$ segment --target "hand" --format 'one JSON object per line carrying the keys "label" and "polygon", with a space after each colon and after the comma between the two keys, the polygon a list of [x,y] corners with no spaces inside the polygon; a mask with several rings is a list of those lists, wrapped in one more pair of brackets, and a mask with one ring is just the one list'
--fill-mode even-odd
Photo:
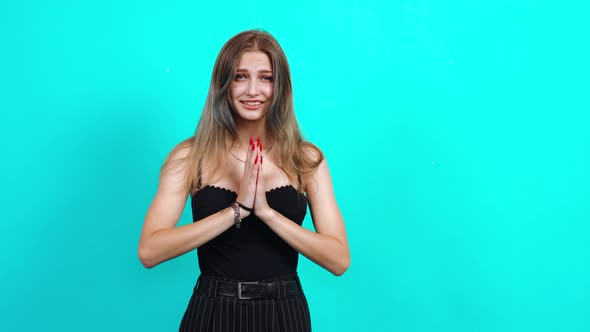
{"label": "hand", "polygon": [[[243,175],[239,185],[239,189],[237,199],[238,202],[247,207],[251,208],[254,207],[258,175],[260,163],[258,159],[261,159],[260,155],[259,140],[255,141],[250,136],[250,143],[246,157],[245,162]],[[240,218],[243,219],[247,217],[251,213],[240,207]]]}
{"label": "hand", "polygon": [[262,220],[263,220],[264,216],[267,216],[272,210],[267,202],[266,195],[264,180],[263,169],[263,158],[260,144],[258,149],[259,153],[258,173],[258,178],[256,188],[254,207],[254,214]]}

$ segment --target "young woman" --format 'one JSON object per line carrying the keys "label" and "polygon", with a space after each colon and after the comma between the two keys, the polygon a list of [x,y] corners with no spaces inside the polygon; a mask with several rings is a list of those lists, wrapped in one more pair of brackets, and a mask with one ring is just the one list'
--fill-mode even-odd
{"label": "young woman", "polygon": [[[254,30],[243,32],[231,38],[223,47],[215,63],[207,99],[195,135],[177,145],[170,153],[161,170],[158,190],[145,218],[138,251],[139,258],[145,267],[150,268],[196,248],[201,272],[180,326],[180,331],[310,331],[311,325],[308,306],[297,273],[298,253],[303,255],[338,276],[346,271],[350,263],[349,248],[342,216],[337,205],[327,164],[322,152],[314,145],[303,140],[294,114],[290,73],[285,54],[275,39],[266,32]],[[188,196],[192,198],[193,224],[176,227]],[[301,227],[308,205],[316,232]]]}

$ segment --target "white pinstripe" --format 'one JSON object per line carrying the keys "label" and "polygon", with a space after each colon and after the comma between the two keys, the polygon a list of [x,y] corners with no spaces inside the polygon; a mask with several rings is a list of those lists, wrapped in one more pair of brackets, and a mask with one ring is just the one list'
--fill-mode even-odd
{"label": "white pinstripe", "polygon": [[[261,299],[258,303],[259,305],[259,322],[260,326],[259,330],[262,332],[263,330],[263,319],[267,317],[265,315],[264,318],[262,313],[263,309],[263,304]],[[265,329],[264,331],[266,331]]]}
{"label": "white pinstripe", "polygon": [[[229,331],[229,298],[227,298],[226,301],[226,311],[225,309],[226,315],[226,321],[225,330]],[[220,324],[220,327],[224,325]]]}
{"label": "white pinstripe", "polygon": [[[216,324],[215,316],[219,311],[220,310],[219,305],[215,305],[220,301],[217,301],[213,300],[213,306],[211,314],[212,314],[212,325],[211,329],[212,331],[216,331],[216,327],[215,322]],[[216,309],[218,310],[215,310]]]}
{"label": "white pinstripe", "polygon": [[253,326],[252,331],[256,331],[255,325],[256,321],[254,318],[254,317],[256,313],[256,302],[252,303],[253,306],[252,311],[252,320]]}
{"label": "white pinstripe", "polygon": [[[208,315],[203,315],[205,314],[201,315],[201,322],[199,326],[199,331],[200,331],[204,330],[202,328],[203,322]],[[205,302],[204,306],[203,311],[205,311],[207,307],[207,303],[208,299],[209,298],[205,297]]]}
{"label": "white pinstripe", "polygon": [[[242,307],[240,303],[239,308],[240,313],[239,315],[240,319],[239,320],[239,331],[241,332],[242,330]],[[234,308],[236,301],[234,297],[234,299]]]}
{"label": "white pinstripe", "polygon": [[302,324],[306,324],[303,329],[304,330],[305,330],[307,326],[304,312],[305,311],[305,307],[302,302],[299,296],[297,296],[296,299],[297,303],[300,308],[299,314],[300,318],[300,322],[301,320]]}
{"label": "white pinstripe", "polygon": [[283,305],[283,301],[281,301],[281,311],[283,314],[283,326],[285,327],[285,331],[287,331],[287,320],[285,318],[285,307]]}
{"label": "white pinstripe", "polygon": [[291,297],[288,297],[284,299],[287,303],[287,309],[289,309],[289,322],[291,325],[291,331],[295,331],[299,332],[299,328],[297,326],[297,320],[295,317],[295,306],[293,306],[293,311],[291,311],[291,306],[288,304],[293,304],[292,300],[291,302]]}
{"label": "white pinstripe", "polygon": [[[199,306],[197,307],[197,311],[195,324],[195,328],[196,328],[199,318],[201,322],[199,325],[202,324],[202,320],[204,319],[204,314],[205,306],[203,303],[203,301],[199,301]],[[202,308],[201,310],[201,306],[202,304]],[[204,298],[207,299],[207,297]]]}
{"label": "white pinstripe", "polygon": [[271,330],[274,331],[274,328],[275,318],[276,320],[275,315],[276,315],[275,308],[275,301],[274,299],[271,301],[272,305],[272,325]]}
{"label": "white pinstripe", "polygon": [[295,327],[295,331],[299,332],[299,326],[298,321],[296,316],[297,314],[297,309],[294,304],[294,301],[292,297],[290,297],[286,300],[293,306],[292,317],[292,322],[293,322]]}
{"label": "white pinstripe", "polygon": [[297,332],[299,332],[300,328],[299,327],[299,321],[296,316],[297,312],[299,311],[297,307],[295,306],[294,299],[291,297],[289,297],[288,300],[291,304],[293,307],[293,321],[295,324],[295,328]]}
{"label": "white pinstripe", "polygon": [[302,296],[301,301],[305,303],[305,306],[308,310],[305,311],[306,316],[306,320],[309,327],[311,330],[311,323],[310,318],[311,320],[310,313],[307,301],[305,297],[303,297]]}
{"label": "white pinstripe", "polygon": [[192,318],[192,308],[194,305],[194,300],[196,295],[192,295],[194,296],[191,296],[191,300],[189,301],[189,305],[187,311],[185,312],[185,316],[181,325],[181,329],[184,328],[186,328],[188,321],[188,319]]}
{"label": "white pinstripe", "polygon": [[266,309],[266,312],[264,313],[264,317],[266,317],[265,321],[266,323],[265,327],[266,327],[265,331],[268,331],[268,301],[266,300],[264,300],[264,309]]}
{"label": "white pinstripe", "polygon": [[198,317],[198,313],[201,303],[201,301],[198,301],[197,310],[196,308],[196,313],[191,315],[192,316],[189,325],[189,331],[193,331],[193,322],[195,322]]}

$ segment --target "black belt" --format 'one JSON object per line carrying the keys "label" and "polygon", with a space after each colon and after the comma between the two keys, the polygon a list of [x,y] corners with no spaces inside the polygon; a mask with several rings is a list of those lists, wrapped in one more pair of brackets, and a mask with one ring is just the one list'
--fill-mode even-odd
{"label": "black belt", "polygon": [[282,298],[288,296],[300,295],[302,292],[298,278],[291,280],[281,280],[258,282],[243,282],[222,280],[205,276],[201,276],[195,287],[195,291],[200,294],[206,294],[210,297],[221,296],[225,296],[236,297],[243,300],[252,299]]}

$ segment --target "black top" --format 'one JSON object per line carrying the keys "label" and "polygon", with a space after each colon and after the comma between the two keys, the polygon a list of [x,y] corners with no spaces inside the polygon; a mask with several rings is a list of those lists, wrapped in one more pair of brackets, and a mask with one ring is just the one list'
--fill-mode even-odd
{"label": "black top", "polygon": [[[197,249],[200,271],[204,274],[209,274],[247,281],[261,280],[296,272],[298,261],[298,252],[289,245],[277,235],[263,222],[253,214],[243,220],[239,229],[233,226],[215,238],[204,244]],[[266,192],[267,201],[270,207],[297,224],[301,225],[306,214],[307,200],[304,194],[299,192],[292,185],[286,185]],[[227,207],[237,199],[237,193],[228,189],[207,185],[202,188],[191,197],[191,203],[194,221],[196,222]]]}

